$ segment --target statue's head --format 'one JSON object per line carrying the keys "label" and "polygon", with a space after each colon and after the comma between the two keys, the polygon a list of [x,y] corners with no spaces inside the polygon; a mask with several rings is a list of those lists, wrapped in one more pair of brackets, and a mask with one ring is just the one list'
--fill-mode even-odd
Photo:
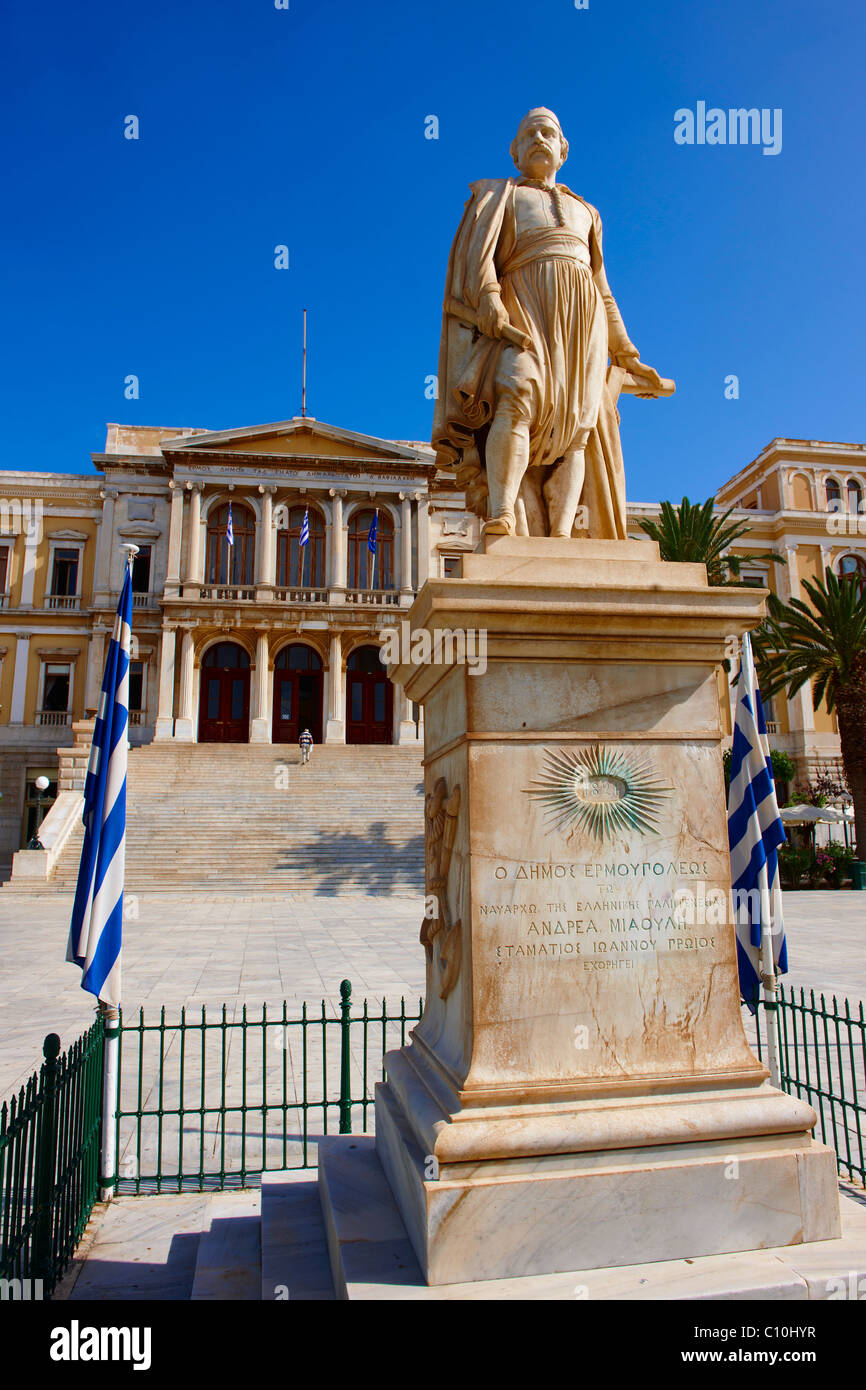
{"label": "statue's head", "polygon": [[510,149],[514,163],[525,177],[536,179],[550,179],[566,161],[568,153],[568,143],[563,134],[557,116],[547,108],[540,107],[531,109],[521,122]]}

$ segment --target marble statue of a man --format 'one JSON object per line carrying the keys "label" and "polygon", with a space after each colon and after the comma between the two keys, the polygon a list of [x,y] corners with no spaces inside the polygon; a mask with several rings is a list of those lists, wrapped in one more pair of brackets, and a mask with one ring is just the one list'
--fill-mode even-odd
{"label": "marble statue of a man", "polygon": [[673,387],[639,359],[607,282],[602,252],[602,225],[597,210],[555,178],[569,151],[557,117],[545,108],[535,108],[523,120],[510,150],[521,177],[475,182],[451,251],[447,274],[433,443],[441,463],[457,467],[458,485],[466,489],[468,505],[485,518],[485,532],[571,537],[579,505],[586,508],[589,535],[607,540],[626,537],[625,488],[616,403],[620,390],[650,396],[669,394]]}

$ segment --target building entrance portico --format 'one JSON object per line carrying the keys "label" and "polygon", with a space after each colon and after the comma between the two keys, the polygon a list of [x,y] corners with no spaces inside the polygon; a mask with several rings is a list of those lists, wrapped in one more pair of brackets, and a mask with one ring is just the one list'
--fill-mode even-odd
{"label": "building entrance portico", "polygon": [[248,653],[236,643],[226,641],[217,643],[209,648],[202,661],[200,689],[198,742],[230,742],[245,743],[249,741],[250,690],[250,659]]}
{"label": "building entrance portico", "polygon": [[281,650],[274,664],[272,742],[277,743],[296,743],[304,728],[309,729],[315,743],[322,743],[323,679],[323,663],[317,652],[305,644],[293,644]]}

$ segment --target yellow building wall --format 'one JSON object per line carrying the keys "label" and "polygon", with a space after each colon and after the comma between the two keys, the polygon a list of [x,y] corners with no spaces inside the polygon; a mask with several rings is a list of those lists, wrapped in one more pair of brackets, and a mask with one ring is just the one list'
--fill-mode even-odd
{"label": "yellow building wall", "polygon": [[0,648],[6,648],[6,653],[2,660],[2,666],[0,666],[0,724],[9,724],[14,675],[15,653],[17,642],[15,635],[11,633],[2,633],[0,637]]}
{"label": "yellow building wall", "polygon": [[812,492],[808,481],[804,476],[797,474],[791,482],[791,491],[793,508],[797,510],[809,511],[813,510]]}
{"label": "yellow building wall", "polygon": [[777,474],[773,474],[762,482],[761,489],[762,510],[781,510],[781,497],[779,479]]}

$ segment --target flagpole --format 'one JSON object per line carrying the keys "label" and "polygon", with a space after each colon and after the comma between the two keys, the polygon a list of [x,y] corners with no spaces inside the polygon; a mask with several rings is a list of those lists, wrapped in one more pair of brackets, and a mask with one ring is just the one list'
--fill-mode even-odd
{"label": "flagpole", "polygon": [[118,1007],[100,1001],[99,1011],[104,1027],[102,1117],[100,1169],[100,1200],[108,1203],[116,1193],[117,1183],[117,1113],[119,1106],[119,1072],[120,1016]]}
{"label": "flagpole", "polygon": [[[376,508],[374,520],[375,534],[375,546],[372,552],[372,563],[370,566],[369,581],[368,588],[371,593],[374,587],[379,540],[378,535],[378,508]],[[368,554],[371,553],[369,549],[369,539],[368,542]]]}
{"label": "flagpole", "polygon": [[767,1062],[771,1085],[781,1089],[781,1077],[779,1060],[777,1019],[778,1009],[778,983],[773,956],[773,931],[762,931],[761,964],[764,1009],[767,1027]]}
{"label": "flagpole", "polygon": [[[103,1022],[103,1081],[100,1166],[100,1199],[104,1202],[110,1201],[116,1193],[117,1183],[117,1114],[119,1107],[119,1080],[120,1014],[119,1003],[110,1003],[100,1000],[98,1010]],[[139,546],[128,543],[121,547],[126,556],[125,567],[131,573],[134,558],[139,552]],[[128,727],[127,723],[126,738],[128,746]]]}

